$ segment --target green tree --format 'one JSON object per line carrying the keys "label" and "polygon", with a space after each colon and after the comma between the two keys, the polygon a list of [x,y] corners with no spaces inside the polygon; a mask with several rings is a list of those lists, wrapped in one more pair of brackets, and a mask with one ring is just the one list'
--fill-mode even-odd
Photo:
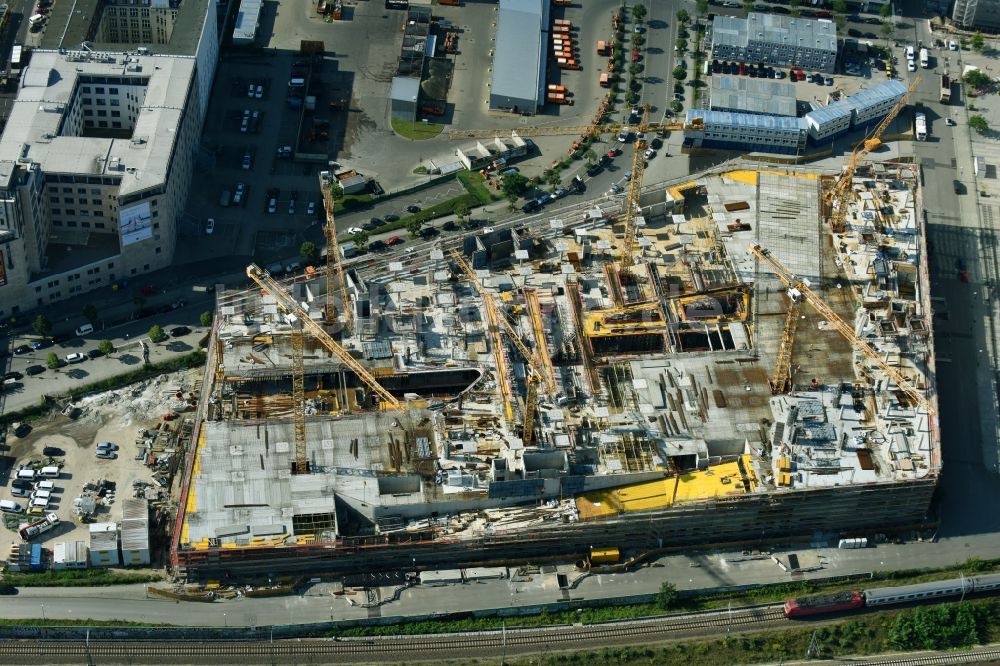
{"label": "green tree", "polygon": [[696,3],[697,11],[699,16],[705,16],[708,12],[709,4],[709,0],[697,0]]}
{"label": "green tree", "polygon": [[423,220],[419,217],[413,217],[406,222],[406,228],[412,238],[417,237],[420,232],[421,228],[423,224]]}
{"label": "green tree", "polygon": [[641,4],[635,4],[632,8],[632,14],[634,19],[638,22],[642,22],[645,18],[647,14],[647,10],[645,6]]}
{"label": "green tree", "polygon": [[43,338],[47,337],[51,331],[53,325],[43,314],[37,315],[32,324],[32,328],[35,333]]}
{"label": "green tree", "polygon": [[679,65],[674,67],[672,71],[672,75],[675,80],[679,82],[685,80],[687,76],[687,71],[685,67]]}
{"label": "green tree", "polygon": [[463,201],[459,201],[454,207],[453,211],[460,224],[465,218],[467,218],[471,211],[469,205]]}
{"label": "green tree", "polygon": [[369,240],[369,236],[368,232],[364,230],[361,230],[351,235],[351,241],[354,242],[359,251],[363,251],[367,248]]}
{"label": "green tree", "polygon": [[753,0],[744,0],[742,7],[743,6],[744,11],[751,12],[755,9]]}
{"label": "green tree", "polygon": [[115,351],[115,347],[111,341],[107,339],[103,339],[98,343],[98,348],[100,352],[107,356],[111,355]]}
{"label": "green tree", "polygon": [[211,325],[213,320],[213,315],[211,311],[205,311],[200,314],[199,319],[201,326],[207,327]]}
{"label": "green tree", "polygon": [[688,41],[683,38],[678,38],[675,43],[678,50],[682,52],[686,50],[688,45]]}
{"label": "green tree", "polygon": [[880,10],[880,16],[887,19],[891,17],[892,12],[892,8],[890,3],[886,2],[882,6]]}
{"label": "green tree", "polygon": [[670,106],[672,113],[680,113],[683,109],[683,105],[681,101],[677,100],[672,100]]}
{"label": "green tree", "polygon": [[515,199],[524,194],[528,187],[528,179],[520,173],[515,172],[504,175],[501,182],[501,190],[508,198],[513,194]]}
{"label": "green tree", "polygon": [[690,16],[686,9],[682,8],[676,12],[676,18],[679,23],[686,24],[690,20]]}
{"label": "green tree", "polygon": [[152,342],[156,343],[161,341],[167,337],[163,330],[161,326],[155,324],[149,329],[148,336]]}
{"label": "green tree", "polygon": [[663,610],[669,610],[675,608],[678,604],[680,600],[680,596],[675,585],[668,581],[664,581],[661,585],[659,590],[656,595],[656,605]]}
{"label": "green tree", "polygon": [[597,159],[597,153],[591,148],[585,152],[584,156],[586,159],[587,163],[591,165],[595,163]]}
{"label": "green tree", "polygon": [[834,14],[834,21],[837,26],[838,30],[843,31],[846,26],[847,22],[846,17],[842,14]]}
{"label": "green tree", "polygon": [[319,255],[319,250],[315,243],[308,241],[304,241],[300,247],[300,255],[303,261],[308,265],[315,263],[318,259]]}
{"label": "green tree", "polygon": [[832,0],[831,7],[834,13],[842,14],[846,13],[847,9],[847,5],[846,0]]}
{"label": "green tree", "polygon": [[969,117],[969,126],[974,130],[980,134],[986,134],[990,128],[988,123],[984,116],[980,114],[974,114]]}
{"label": "green tree", "polygon": [[981,32],[977,32],[970,38],[970,44],[973,49],[978,52],[982,52],[986,46],[986,40]]}
{"label": "green tree", "polygon": [[638,75],[642,70],[642,65],[638,63],[631,63],[629,66],[629,73],[632,78]]}
{"label": "green tree", "polygon": [[639,98],[638,92],[634,90],[629,90],[625,96],[625,102],[630,105],[633,105],[638,102]]}
{"label": "green tree", "polygon": [[894,32],[894,27],[890,21],[884,21],[881,26],[880,30],[882,37],[888,41],[890,40]]}
{"label": "green tree", "polygon": [[88,303],[83,309],[82,314],[92,325],[96,326],[98,319],[98,311],[96,307],[93,303]]}
{"label": "green tree", "polygon": [[51,369],[55,369],[59,367],[61,363],[60,359],[55,352],[49,352],[46,357],[46,365]]}
{"label": "green tree", "polygon": [[974,69],[965,74],[964,81],[970,86],[975,89],[985,88],[990,85],[991,81],[990,77],[979,69]]}

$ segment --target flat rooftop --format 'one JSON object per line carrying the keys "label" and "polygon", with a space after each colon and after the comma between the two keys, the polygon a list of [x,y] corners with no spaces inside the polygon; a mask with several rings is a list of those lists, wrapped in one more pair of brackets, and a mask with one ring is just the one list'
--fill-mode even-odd
{"label": "flat rooftop", "polygon": [[[216,337],[222,361],[211,410],[203,426],[181,542],[187,548],[266,547],[425,530],[453,539],[479,538],[495,529],[544,529],[544,525],[671,509],[685,503],[840,486],[902,482],[936,475],[941,461],[933,415],[894,387],[880,367],[860,356],[818,313],[803,304],[790,353],[790,387],[776,395],[770,388],[791,302],[784,287],[748,250],[754,242],[764,245],[922,391],[933,385],[926,275],[914,173],[905,167],[859,173],[845,231],[831,234],[820,202],[824,175],[810,170],[729,170],[704,174],[670,191],[673,210],[645,209],[639,221],[638,257],[629,272],[619,270],[622,224],[612,221],[613,202],[561,218],[511,223],[526,229],[513,235],[499,232],[433,241],[402,257],[366,256],[364,268],[347,272],[356,325],[339,339],[344,348],[406,406],[400,411],[383,411],[337,356],[307,336],[303,354],[308,474],[293,475],[292,332],[271,297],[254,290],[219,293]],[[280,284],[318,322],[323,322],[324,280],[295,275]],[[650,192],[650,201],[664,203],[665,192]],[[497,329],[494,315],[510,324]]]}

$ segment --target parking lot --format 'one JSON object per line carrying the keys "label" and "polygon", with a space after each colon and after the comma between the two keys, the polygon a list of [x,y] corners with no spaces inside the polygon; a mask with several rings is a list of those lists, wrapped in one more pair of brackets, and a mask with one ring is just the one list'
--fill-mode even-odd
{"label": "parking lot", "polygon": [[[51,548],[53,542],[76,540],[89,541],[87,522],[121,522],[120,500],[135,496],[137,482],[149,485],[140,487],[150,498],[165,497],[167,493],[154,479],[152,469],[143,464],[144,448],[137,444],[149,439],[148,432],[157,428],[173,430],[180,420],[162,421],[164,413],[177,406],[175,396],[179,389],[185,396],[194,386],[195,374],[175,373],[117,391],[92,396],[73,406],[78,410],[72,414],[55,412],[19,437],[9,431],[6,443],[8,450],[3,460],[10,465],[0,473],[0,500],[12,500],[24,508],[31,499],[13,495],[10,479],[21,466],[62,465],[60,476],[50,480],[54,482],[47,507],[33,509],[33,514],[3,514],[11,519],[3,533],[13,544],[21,541],[16,532],[17,523],[55,512],[60,521],[56,528],[32,540]],[[78,516],[74,507],[76,498],[87,495],[95,500],[96,510],[88,519]],[[118,447],[113,459],[97,457],[97,442],[109,442]],[[55,447],[59,455],[43,456],[44,447]],[[169,455],[161,451],[157,457]]]}

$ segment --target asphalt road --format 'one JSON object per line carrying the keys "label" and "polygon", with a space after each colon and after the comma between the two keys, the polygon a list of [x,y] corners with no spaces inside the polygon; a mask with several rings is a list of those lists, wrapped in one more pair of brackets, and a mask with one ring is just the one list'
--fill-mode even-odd
{"label": "asphalt road", "polygon": [[[439,587],[420,586],[403,591],[399,599],[372,610],[353,604],[347,597],[334,594],[334,586],[320,583],[299,596],[221,601],[210,603],[181,603],[147,596],[144,585],[95,588],[21,588],[18,595],[4,597],[0,606],[0,618],[22,618],[120,620],[193,626],[262,626],[372,617],[407,616],[484,609],[498,609],[566,601],[615,598],[653,592],[665,581],[673,582],[679,590],[706,590],[755,582],[760,583],[792,582],[792,578],[767,556],[745,557],[739,550],[663,557],[653,565],[631,573],[588,576],[565,596],[558,587],[555,574],[531,576],[526,582],[514,583],[508,579]],[[982,536],[963,541],[929,542],[895,545],[848,551],[834,548],[782,550],[772,553],[784,563],[792,552],[798,554],[803,567],[816,568],[800,575],[808,579],[902,569],[945,566],[961,562],[972,554],[985,554],[995,547],[995,538]],[[573,582],[580,574],[567,568],[561,568]],[[365,602],[364,594],[351,595],[357,604]]]}

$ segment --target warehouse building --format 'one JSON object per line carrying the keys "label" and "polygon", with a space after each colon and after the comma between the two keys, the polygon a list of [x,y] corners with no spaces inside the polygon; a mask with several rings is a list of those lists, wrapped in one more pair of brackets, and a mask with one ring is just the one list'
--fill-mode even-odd
{"label": "warehouse building", "polygon": [[805,148],[807,135],[805,120],[801,118],[708,110],[690,109],[686,112],[686,125],[692,129],[685,129],[685,145],[696,148],[701,147],[756,152],[795,154]]}
{"label": "warehouse building", "polygon": [[795,85],[772,80],[720,75],[711,78],[710,101],[710,109],[721,111],[735,111],[747,113],[786,116],[797,116]]}
{"label": "warehouse building", "polygon": [[[180,230],[200,234],[200,226],[184,214],[218,55],[219,40],[214,3],[183,2],[164,15],[154,8],[111,3],[58,4],[52,10],[49,26],[23,75],[0,139],[0,318],[6,318],[171,266]],[[131,29],[132,19],[126,12],[135,13],[136,21],[167,20],[171,30],[152,30],[146,46],[136,47],[146,32]]]}
{"label": "warehouse building", "polygon": [[500,0],[498,13],[489,102],[489,110],[502,110],[530,114],[536,113],[541,103],[544,91],[547,41],[546,36],[549,23],[548,4],[545,0]]}
{"label": "warehouse building", "polygon": [[784,67],[798,67],[830,73],[834,71],[838,51],[836,26],[832,21],[821,19],[806,19],[774,14],[752,12],[745,18],[726,16],[716,16],[713,21],[712,44],[712,58]]}

